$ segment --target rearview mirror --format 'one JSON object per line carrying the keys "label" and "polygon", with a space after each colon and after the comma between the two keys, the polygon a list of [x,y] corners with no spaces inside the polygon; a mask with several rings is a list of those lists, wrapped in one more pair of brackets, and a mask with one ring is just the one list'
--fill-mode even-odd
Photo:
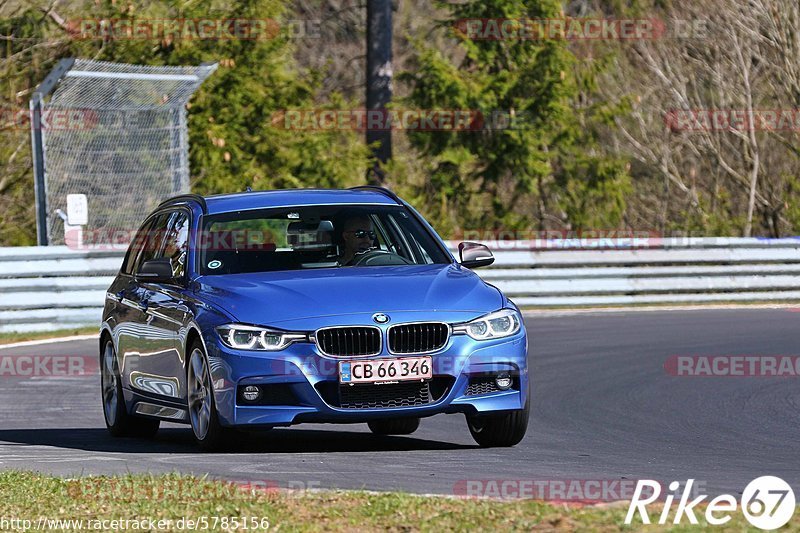
{"label": "rearview mirror", "polygon": [[461,266],[472,269],[491,265],[495,260],[491,251],[487,246],[479,243],[469,242],[463,242],[458,245]]}
{"label": "rearview mirror", "polygon": [[136,275],[136,278],[148,282],[165,282],[173,280],[173,273],[170,258],[159,258],[147,261],[143,263]]}
{"label": "rearview mirror", "polygon": [[326,250],[332,248],[333,244],[333,236],[334,227],[332,222],[328,220],[322,220],[318,222],[311,221],[293,222],[288,225],[287,230],[287,241],[293,250],[313,251],[316,250]]}

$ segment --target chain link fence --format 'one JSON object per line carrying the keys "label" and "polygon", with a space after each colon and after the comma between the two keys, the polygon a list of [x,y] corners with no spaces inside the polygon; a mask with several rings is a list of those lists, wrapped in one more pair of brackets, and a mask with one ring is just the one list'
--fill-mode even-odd
{"label": "chain link fence", "polygon": [[[46,216],[48,244],[64,244],[64,221],[58,213],[66,208],[67,194],[86,194],[88,201],[88,223],[85,229],[97,235],[112,234],[118,230],[128,231],[137,227],[146,213],[167,197],[189,191],[189,174],[186,103],[200,85],[216,68],[216,64],[195,67],[175,66],[143,66],[76,59],[60,77],[49,101],[41,101],[41,138],[45,184],[43,199],[37,199]],[[34,135],[34,151],[38,141]]]}

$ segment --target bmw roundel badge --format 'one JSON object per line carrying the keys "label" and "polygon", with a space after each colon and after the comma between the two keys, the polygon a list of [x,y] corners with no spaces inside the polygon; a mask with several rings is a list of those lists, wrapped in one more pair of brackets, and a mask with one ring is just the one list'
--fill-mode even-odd
{"label": "bmw roundel badge", "polygon": [[384,324],[389,322],[390,318],[389,316],[383,313],[377,313],[372,316],[372,317],[375,322],[379,324]]}

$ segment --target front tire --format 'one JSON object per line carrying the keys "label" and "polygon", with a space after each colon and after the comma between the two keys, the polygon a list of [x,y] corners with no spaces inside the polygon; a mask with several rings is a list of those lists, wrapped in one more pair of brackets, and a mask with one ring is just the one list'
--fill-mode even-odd
{"label": "front tire", "polygon": [[109,433],[115,437],[141,437],[148,438],[154,436],[158,430],[160,425],[159,420],[149,419],[130,415],[127,411],[122,390],[121,381],[115,349],[112,341],[107,339],[101,355],[101,385],[104,416]]}
{"label": "front tire", "polygon": [[420,422],[420,418],[402,418],[398,419],[390,419],[374,420],[367,423],[372,433],[378,435],[406,435],[414,433],[418,429]]}
{"label": "front tire", "polygon": [[219,422],[213,390],[210,370],[205,353],[199,342],[195,342],[191,347],[189,363],[187,369],[187,397],[190,422],[196,443],[203,451],[217,451],[222,449],[228,444],[230,431],[222,426]]}
{"label": "front tire", "polygon": [[530,395],[529,393],[523,409],[495,415],[475,416],[467,417],[468,426],[473,439],[482,447],[510,447],[519,443],[525,436],[527,429],[530,412]]}

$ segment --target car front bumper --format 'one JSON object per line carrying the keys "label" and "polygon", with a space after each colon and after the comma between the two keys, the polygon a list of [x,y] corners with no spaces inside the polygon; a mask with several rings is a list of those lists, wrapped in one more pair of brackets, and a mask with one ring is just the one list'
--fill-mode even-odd
{"label": "car front bumper", "polygon": [[[221,424],[225,426],[269,427],[290,425],[307,422],[353,423],[391,417],[424,417],[442,413],[484,414],[524,408],[529,392],[526,333],[523,327],[520,332],[509,338],[478,342],[465,335],[452,335],[444,349],[430,355],[433,363],[433,379],[428,383],[429,401],[414,400],[410,406],[399,400],[416,390],[410,381],[397,385],[339,385],[338,362],[351,360],[345,357],[335,358],[321,355],[313,343],[297,343],[280,352],[261,352],[234,350],[223,345],[214,333],[206,334],[205,338],[212,375],[215,401]],[[237,392],[242,386],[259,385],[266,405],[248,405]],[[513,388],[503,391],[492,387],[493,376],[499,373],[510,373],[514,378]],[[363,407],[358,404],[342,404],[343,398],[353,393],[368,400],[375,394],[375,406]],[[370,359],[388,359],[398,356],[382,353]],[[358,390],[341,391],[340,387],[365,387]],[[396,392],[399,401],[391,400]]]}

